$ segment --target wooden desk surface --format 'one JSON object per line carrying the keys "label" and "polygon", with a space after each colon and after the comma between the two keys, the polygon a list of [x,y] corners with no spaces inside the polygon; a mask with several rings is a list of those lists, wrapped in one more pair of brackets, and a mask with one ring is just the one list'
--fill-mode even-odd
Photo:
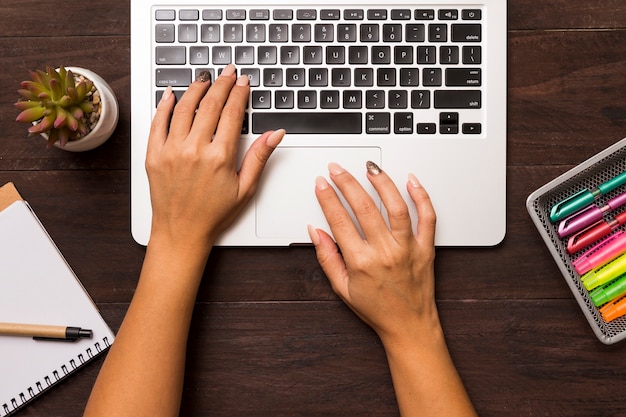
{"label": "wooden desk surface", "polygon": [[[525,199],[530,192],[626,135],[626,5],[623,0],[555,0],[548,2],[509,0],[508,171],[508,234],[499,247],[483,249],[439,249],[437,255],[437,299],[451,354],[480,416],[626,416],[626,344],[606,346],[597,340],[525,211]],[[12,180],[33,207],[114,330],[118,328],[133,293],[145,250],[133,242],[129,232],[130,31],[129,0],[71,3],[70,8],[29,0],[3,0],[0,21],[0,183]],[[383,351],[376,335],[344,306],[331,290],[314,257],[313,248],[216,249],[210,259],[200,292],[191,332],[182,416],[398,416],[397,408]],[[116,135],[98,150],[79,155],[46,148],[40,140],[26,137],[24,126],[14,122],[17,84],[33,69],[47,64],[83,66],[94,70],[110,82],[120,100],[121,116]],[[24,416],[80,416],[101,363],[100,359],[20,412]]]}

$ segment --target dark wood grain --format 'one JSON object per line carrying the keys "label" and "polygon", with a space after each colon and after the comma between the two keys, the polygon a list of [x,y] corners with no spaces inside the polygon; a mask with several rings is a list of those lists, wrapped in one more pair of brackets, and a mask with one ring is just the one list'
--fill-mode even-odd
{"label": "dark wood grain", "polygon": [[[596,339],[527,214],[524,201],[532,191],[626,135],[626,4],[621,0],[589,1],[583,0],[509,0],[507,238],[495,248],[440,248],[437,252],[437,300],[452,356],[481,416],[626,416],[626,402],[622,394],[626,370],[626,344],[605,346]],[[130,33],[129,0],[75,3],[69,8],[44,6],[33,0],[3,0],[0,27],[0,182],[13,181],[32,206],[100,308],[106,320],[116,331],[133,295],[144,252],[130,237]],[[310,246],[293,248],[216,248],[211,256],[200,291],[189,344],[187,374],[182,411],[183,416],[398,416],[397,408],[382,346],[373,332],[357,319],[332,292]],[[104,77],[113,87],[121,106],[120,123],[112,139],[95,151],[79,154],[47,149],[39,138],[27,138],[24,126],[14,122],[17,85],[30,69],[60,64],[89,67]],[[22,416],[80,416],[102,362],[101,358],[21,411]]]}

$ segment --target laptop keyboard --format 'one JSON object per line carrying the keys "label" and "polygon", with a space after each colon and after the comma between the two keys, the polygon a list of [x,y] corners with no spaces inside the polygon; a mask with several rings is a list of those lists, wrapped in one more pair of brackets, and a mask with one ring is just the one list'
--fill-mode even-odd
{"label": "laptop keyboard", "polygon": [[483,129],[483,17],[481,8],[425,8],[415,7],[361,8],[336,6],[332,8],[278,7],[240,8],[208,6],[199,8],[161,7],[153,9],[154,45],[154,84],[157,104],[166,86],[171,86],[179,98],[199,72],[208,70],[214,78],[227,64],[234,63],[239,73],[250,77],[251,95],[242,133],[261,133],[267,130],[285,128],[289,133],[314,134],[479,135]]}

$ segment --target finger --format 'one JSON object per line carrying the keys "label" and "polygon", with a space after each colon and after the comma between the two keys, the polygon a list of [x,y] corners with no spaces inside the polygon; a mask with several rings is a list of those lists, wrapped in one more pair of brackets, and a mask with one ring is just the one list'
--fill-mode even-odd
{"label": "finger", "polygon": [[344,207],[335,191],[323,177],[318,177],[316,180],[315,193],[318,201],[335,239],[340,247],[348,247],[350,244],[355,245],[358,241],[362,243],[362,239],[357,229],[345,207]]}
{"label": "finger", "polygon": [[155,115],[152,122],[148,139],[148,146],[147,151],[148,155],[160,148],[165,143],[168,133],[170,121],[175,104],[175,98],[170,85],[165,91],[157,107]]}
{"label": "finger", "polygon": [[433,247],[435,242],[436,220],[436,214],[429,195],[414,175],[410,173],[407,188],[407,189],[416,207],[418,220],[417,224],[416,239],[426,247]]}
{"label": "finger", "polygon": [[348,172],[337,164],[331,163],[329,167],[331,178],[340,191],[351,208],[365,236],[366,240],[370,240],[376,237],[388,235],[388,228],[381,214],[378,206],[357,180]]}
{"label": "finger", "polygon": [[250,92],[249,83],[249,76],[243,75],[238,78],[231,90],[220,116],[214,140],[214,143],[224,145],[227,151],[235,157],[241,134],[244,117]]}
{"label": "finger", "polygon": [[276,131],[268,131],[255,140],[246,153],[243,159],[239,173],[239,179],[240,195],[244,198],[251,198],[255,191],[262,173],[270,156],[274,150],[282,140],[286,131],[281,129]]}
{"label": "finger", "polygon": [[348,287],[349,275],[343,258],[339,252],[337,246],[330,236],[325,232],[309,225],[308,230],[311,240],[315,247],[317,259],[324,272],[328,278],[334,292],[344,300],[348,300],[349,294]]}
{"label": "finger", "polygon": [[388,175],[374,163],[368,160],[367,165],[368,178],[374,187],[381,199],[386,209],[391,233],[398,238],[408,238],[413,236],[410,213],[406,203],[396,186]]}
{"label": "finger", "polygon": [[232,88],[235,81],[235,69],[234,65],[230,64],[223,69],[221,74],[213,83],[210,89],[204,96],[198,106],[194,121],[190,133],[190,138],[196,140],[211,141],[214,135],[223,110]]}
{"label": "finger", "polygon": [[175,106],[169,131],[171,138],[178,139],[182,139],[186,138],[191,128],[199,103],[206,93],[211,83],[206,73],[202,73],[198,77],[188,88]]}

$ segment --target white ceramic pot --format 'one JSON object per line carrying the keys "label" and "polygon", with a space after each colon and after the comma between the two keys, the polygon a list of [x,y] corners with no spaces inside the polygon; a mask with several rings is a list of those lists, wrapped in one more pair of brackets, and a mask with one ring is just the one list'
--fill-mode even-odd
{"label": "white ceramic pot", "polygon": [[[66,67],[67,70],[71,70],[75,74],[79,74],[84,76],[93,82],[100,95],[102,108],[99,120],[94,129],[85,136],[77,140],[67,142],[63,147],[57,141],[53,146],[67,151],[78,152],[91,150],[101,145],[108,140],[113,133],[117,125],[119,116],[119,106],[115,95],[112,89],[106,81],[97,74],[87,69],[79,67]],[[42,134],[43,137],[47,139],[47,135]]]}

